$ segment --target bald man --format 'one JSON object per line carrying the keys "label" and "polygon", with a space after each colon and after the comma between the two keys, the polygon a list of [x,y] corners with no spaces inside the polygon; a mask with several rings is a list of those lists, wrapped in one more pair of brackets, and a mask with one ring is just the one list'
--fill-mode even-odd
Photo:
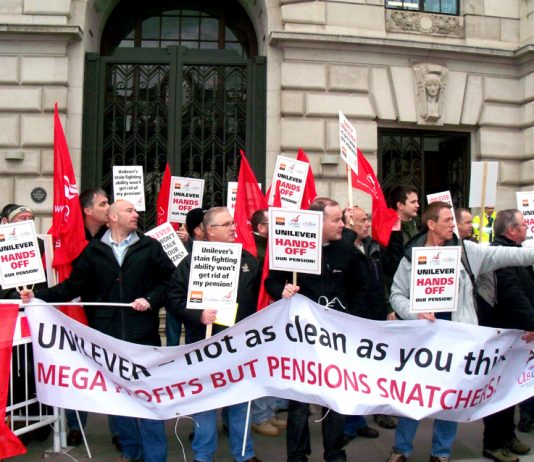
{"label": "bald man", "polygon": [[[85,302],[130,303],[128,308],[111,306],[86,308],[87,319],[91,327],[115,338],[138,344],[160,346],[159,327],[159,308],[164,306],[169,280],[175,268],[159,242],[142,234],[137,231],[138,214],[133,205],[125,200],[117,200],[108,208],[108,229],[100,239],[93,239],[82,253],[69,278],[56,286],[36,292],[36,297],[49,302],[67,302],[78,296]],[[165,462],[167,457],[167,446],[163,421],[117,416],[116,421],[123,452],[121,460],[130,461],[142,459],[146,462]],[[34,295],[30,290],[21,291],[21,298],[26,302]]]}

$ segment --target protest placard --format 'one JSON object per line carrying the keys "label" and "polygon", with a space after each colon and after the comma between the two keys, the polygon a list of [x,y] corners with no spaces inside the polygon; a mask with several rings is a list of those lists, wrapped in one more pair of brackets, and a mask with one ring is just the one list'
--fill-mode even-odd
{"label": "protest placard", "polygon": [[230,213],[233,218],[234,215],[235,207],[237,195],[238,182],[228,182],[227,189],[227,199],[226,206]]}
{"label": "protest placard", "polygon": [[413,247],[412,252],[412,264],[410,302],[410,312],[414,313],[452,311],[456,311],[458,299],[458,283],[461,246],[441,246],[439,247]]}
{"label": "protest placard", "polygon": [[113,190],[114,200],[123,199],[132,203],[137,211],[145,211],[144,179],[142,166],[113,166]]}
{"label": "protest placard", "polygon": [[358,175],[357,148],[357,134],[355,129],[341,111],[339,111],[339,125],[340,147],[340,155],[347,165]]}
{"label": "protest placard", "polygon": [[496,190],[498,170],[498,162],[472,162],[471,167],[470,187],[469,198],[469,207],[474,207],[495,206],[496,196]]}
{"label": "protest placard", "polygon": [[241,257],[242,245],[219,242],[194,241],[191,259],[191,265],[187,298],[187,308],[194,309],[203,309],[230,310],[235,309],[238,286]]}
{"label": "protest placard", "polygon": [[[228,209],[232,217],[234,216],[235,207],[236,203],[237,195],[238,182],[228,182],[227,191],[227,199],[226,206]],[[261,189],[262,184],[258,182],[258,187]]]}
{"label": "protest placard", "polygon": [[427,195],[427,200],[428,204],[439,201],[445,202],[451,206],[452,218],[453,216],[454,230],[455,234],[459,237],[459,233],[456,220],[452,198],[450,191],[445,191],[437,193]]}
{"label": "protest placard", "polygon": [[200,179],[172,176],[171,180],[169,200],[168,221],[172,223],[185,223],[186,216],[189,210],[202,207],[204,184],[204,180]]}
{"label": "protest placard", "polygon": [[26,286],[38,283],[45,281],[45,275],[39,250],[35,228],[33,220],[5,224],[0,226],[0,284],[3,289]]}
{"label": "protest placard", "polygon": [[526,239],[522,245],[526,247],[534,246],[534,191],[516,191],[517,205],[517,209],[523,213],[525,220],[525,222],[528,226],[526,235]]}
{"label": "protest placard", "polygon": [[322,232],[323,213],[318,211],[291,210],[271,207],[269,211],[269,269],[314,274],[321,274]]}
{"label": "protest placard", "polygon": [[[277,181],[280,181],[279,191],[280,195],[281,207],[289,209],[300,209],[305,185],[309,167],[308,163],[300,161],[279,155],[277,159],[273,176],[272,185],[276,185]],[[268,201],[269,205],[274,204],[275,188],[271,187]]]}
{"label": "protest placard", "polygon": [[167,222],[145,233],[147,236],[151,237],[160,242],[164,250],[176,267],[188,253],[180,239],[178,237],[174,229],[170,223]]}

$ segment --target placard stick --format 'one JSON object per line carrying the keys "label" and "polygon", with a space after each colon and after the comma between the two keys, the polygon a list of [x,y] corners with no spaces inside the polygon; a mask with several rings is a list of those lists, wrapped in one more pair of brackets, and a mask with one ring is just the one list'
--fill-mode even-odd
{"label": "placard stick", "polygon": [[482,240],[482,234],[484,221],[485,207],[486,184],[487,182],[487,172],[488,166],[487,162],[483,162],[482,190],[481,193],[481,205],[479,219],[479,229],[478,242],[480,243]]}
{"label": "placard stick", "polygon": [[351,228],[354,224],[352,215],[353,205],[353,197],[352,176],[352,171],[350,166],[346,164],[347,173],[348,195],[348,201],[351,212],[349,218]]}
{"label": "placard stick", "polygon": [[243,439],[242,450],[242,454],[243,458],[245,456],[246,444],[248,432],[249,424],[251,409],[251,401],[249,401],[247,407],[247,411]]}
{"label": "placard stick", "polygon": [[297,272],[293,272],[293,278],[292,282],[294,286],[295,285],[296,287],[297,283]]}

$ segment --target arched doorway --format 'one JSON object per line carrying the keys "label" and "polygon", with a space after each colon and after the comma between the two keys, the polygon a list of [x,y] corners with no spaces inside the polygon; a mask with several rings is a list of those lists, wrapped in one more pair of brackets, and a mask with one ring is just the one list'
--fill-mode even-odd
{"label": "arched doorway", "polygon": [[239,149],[245,149],[261,181],[264,175],[265,157],[265,59],[257,55],[257,44],[252,24],[237,1],[209,1],[161,0],[153,2],[122,0],[112,13],[103,32],[101,52],[88,54],[86,58],[82,171],[82,187],[102,186],[111,193],[111,166],[116,165],[142,165],[144,169],[147,209],[141,217],[141,228],[148,229],[155,224],[155,202],[166,161],[170,166],[172,175],[205,178],[205,206],[223,205],[228,181],[236,180],[239,161]]}

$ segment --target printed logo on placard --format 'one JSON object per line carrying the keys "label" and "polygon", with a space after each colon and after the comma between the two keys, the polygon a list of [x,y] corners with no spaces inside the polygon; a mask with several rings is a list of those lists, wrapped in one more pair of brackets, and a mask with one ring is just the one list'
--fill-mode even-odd
{"label": "printed logo on placard", "polygon": [[6,239],[4,234],[0,234],[0,242],[4,242]]}
{"label": "printed logo on placard", "polygon": [[440,263],[441,257],[440,259],[441,252],[437,252],[432,258],[431,263],[434,265],[439,265]]}
{"label": "printed logo on placard", "polygon": [[418,264],[421,265],[426,265],[427,263],[427,259],[426,255],[423,255],[418,257]]}
{"label": "printed logo on placard", "polygon": [[191,303],[202,303],[203,299],[203,291],[191,291],[190,302]]}
{"label": "printed logo on placard", "polygon": [[290,221],[289,225],[292,227],[299,228],[300,226],[300,216],[301,216],[300,214],[290,219]]}
{"label": "printed logo on placard", "polygon": [[277,225],[279,225],[284,226],[285,224],[285,217],[275,217],[276,226]]}
{"label": "printed logo on placard", "polygon": [[517,379],[518,383],[521,387],[529,387],[534,386],[534,352],[532,349],[527,360],[526,366],[521,374]]}
{"label": "printed logo on placard", "polygon": [[174,188],[175,189],[179,189],[177,190],[181,189],[181,183],[175,183]]}
{"label": "printed logo on placard", "polygon": [[279,169],[282,171],[285,171],[286,167],[286,165],[282,163],[279,165]]}
{"label": "printed logo on placard", "polygon": [[523,199],[522,202],[523,207],[528,207],[529,205],[529,200],[527,199]]}

